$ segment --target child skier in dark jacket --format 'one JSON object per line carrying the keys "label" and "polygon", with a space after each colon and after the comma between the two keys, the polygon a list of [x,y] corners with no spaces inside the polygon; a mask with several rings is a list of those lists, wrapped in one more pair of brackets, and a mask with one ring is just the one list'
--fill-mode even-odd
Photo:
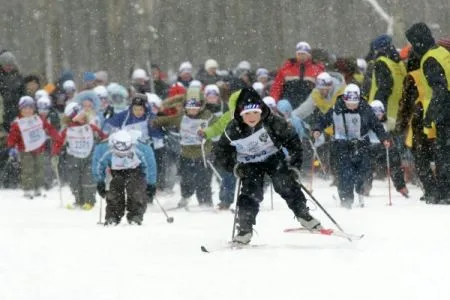
{"label": "child skier in dark jacket", "polygon": [[334,107],[327,112],[325,116],[319,118],[319,121],[313,129],[313,135],[317,139],[323,130],[333,124],[334,134],[334,152],[337,156],[338,187],[339,196],[341,200],[341,205],[346,208],[351,208],[354,201],[354,189],[358,195],[360,206],[364,206],[364,184],[370,171],[370,158],[369,153],[370,145],[369,136],[369,131],[372,130],[386,147],[390,146],[387,133],[367,102],[360,97],[360,88],[354,84],[349,84],[345,89],[343,95],[338,97],[337,101]]}
{"label": "child skier in dark jacket", "polygon": [[[229,171],[234,171],[235,175],[241,179],[242,185],[237,203],[238,211],[238,221],[239,233],[233,238],[236,243],[248,244],[251,240],[253,228],[259,209],[259,204],[263,199],[263,191],[264,175],[267,174],[271,177],[275,191],[283,197],[301,225],[310,230],[321,229],[322,227],[319,221],[312,217],[306,204],[306,200],[297,179],[298,170],[302,164],[302,147],[301,142],[294,128],[283,119],[272,114],[259,95],[253,88],[244,88],[238,98],[233,120],[228,124],[215,149],[216,162]],[[290,164],[286,163],[285,156],[282,150],[283,146],[288,150],[290,157]]]}

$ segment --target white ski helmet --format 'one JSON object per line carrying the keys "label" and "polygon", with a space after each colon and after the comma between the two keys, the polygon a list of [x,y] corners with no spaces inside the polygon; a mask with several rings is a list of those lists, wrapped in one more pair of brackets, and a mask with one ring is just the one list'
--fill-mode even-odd
{"label": "white ski helmet", "polygon": [[360,99],[360,88],[355,84],[348,84],[345,89],[343,94],[343,98],[346,103],[355,104],[359,103]]}
{"label": "white ski helmet", "polygon": [[74,81],[72,80],[66,80],[68,81],[64,81],[63,86],[63,90],[66,92],[75,92],[76,90],[76,86]]}
{"label": "white ski helmet", "polygon": [[276,102],[274,98],[270,96],[267,96],[262,99],[262,100],[268,107],[272,109],[276,107]]}
{"label": "white ski helmet", "polygon": [[72,119],[78,115],[78,114],[81,110],[81,105],[77,102],[71,102],[67,104],[64,110],[64,115],[71,118]]}
{"label": "white ski helmet", "polygon": [[136,80],[141,79],[147,80],[150,78],[147,75],[146,71],[143,69],[135,69],[132,74],[132,80]]}
{"label": "white ski helmet", "polygon": [[108,98],[108,91],[106,87],[102,85],[101,85],[94,87],[94,91],[96,94],[100,99],[103,98]]}
{"label": "white ski helmet", "polygon": [[371,102],[370,105],[372,109],[376,115],[380,115],[385,113],[385,108],[383,103],[379,100],[375,100]]}

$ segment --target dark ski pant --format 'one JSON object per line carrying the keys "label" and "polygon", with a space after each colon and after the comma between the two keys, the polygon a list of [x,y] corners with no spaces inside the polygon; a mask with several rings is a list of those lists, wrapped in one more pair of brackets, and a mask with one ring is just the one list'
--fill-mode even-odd
{"label": "dark ski pant", "polygon": [[38,190],[44,186],[44,153],[35,154],[31,152],[20,152],[21,170],[21,185],[23,190],[27,191],[34,190]]}
{"label": "dark ski pant", "polygon": [[362,141],[353,142],[351,141],[335,141],[335,151],[337,162],[338,186],[338,191],[341,201],[348,201],[349,203],[353,203],[354,197],[354,191],[359,194],[363,194],[364,190],[364,185],[370,171],[370,165],[369,146],[368,142]]}
{"label": "dark ski pant", "polygon": [[111,170],[112,180],[111,179],[109,190],[106,197],[106,220],[113,220],[119,223],[125,212],[125,208],[128,212],[127,217],[129,221],[137,218],[142,222],[144,213],[145,213],[147,206],[146,182],[145,177],[139,167],[135,169],[119,170]]}
{"label": "dark ski pant", "polygon": [[154,150],[157,167],[158,174],[157,179],[157,187],[162,190],[166,189],[167,184],[166,171],[168,168],[168,161],[167,163],[168,158],[166,150],[164,146],[163,148],[157,149]]}
{"label": "dark ski pant", "polygon": [[432,146],[432,142],[424,138],[420,145],[414,145],[412,151],[414,158],[415,166],[417,174],[422,185],[424,191],[424,195],[426,198],[430,197],[435,198],[437,195],[436,183],[436,179],[431,168],[431,162],[434,161],[434,150]]}
{"label": "dark ski pant", "polygon": [[180,159],[180,177],[181,196],[184,198],[190,198],[195,192],[199,204],[212,204],[212,193],[211,189],[212,171],[209,167],[205,168],[202,158],[200,158],[195,160],[182,157]]}
{"label": "dark ski pant", "polygon": [[296,180],[296,174],[289,169],[284,157],[284,153],[278,153],[266,159],[264,162],[252,163],[241,165],[243,175],[241,179],[241,187],[238,199],[238,217],[239,227],[241,231],[252,231],[252,225],[256,224],[256,217],[259,211],[259,206],[262,201],[264,196],[263,189],[265,173],[271,178],[274,189],[286,202],[288,206],[293,212],[295,216],[301,216],[307,208],[306,205],[306,199],[301,189],[300,185]]}
{"label": "dark ski pant", "polygon": [[437,200],[443,200],[450,204],[450,125],[437,125],[436,130],[435,159],[436,169],[437,191]]}
{"label": "dark ski pant", "polygon": [[[370,146],[370,163],[371,167],[367,179],[367,187],[372,188],[373,176],[374,171],[378,175],[383,174],[387,174],[387,155],[385,146],[382,144],[374,144]],[[390,147],[389,150],[389,159],[391,178],[393,183],[396,190],[400,190],[406,186],[404,176],[404,172],[401,165],[401,157],[399,152],[396,147]]]}
{"label": "dark ski pant", "polygon": [[91,156],[84,158],[77,158],[73,156],[68,154],[66,158],[67,168],[68,174],[71,174],[68,178],[71,191],[75,198],[75,203],[81,206],[87,203],[93,205],[95,204],[96,185],[95,184],[92,176],[91,165]]}
{"label": "dark ski pant", "polygon": [[222,179],[220,186],[219,198],[222,203],[228,204],[232,204],[234,200],[234,196],[236,181],[236,179],[233,173],[229,172],[226,171],[220,168],[217,168],[218,172],[219,172]]}

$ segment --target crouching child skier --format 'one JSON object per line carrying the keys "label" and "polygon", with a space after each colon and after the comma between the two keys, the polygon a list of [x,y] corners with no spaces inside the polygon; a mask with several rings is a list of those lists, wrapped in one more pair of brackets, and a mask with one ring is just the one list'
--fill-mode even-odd
{"label": "crouching child skier", "polygon": [[[92,163],[92,172],[94,177],[97,182],[97,190],[100,196],[106,199],[106,207],[105,226],[112,225],[118,225],[127,210],[127,219],[130,224],[134,224],[141,225],[143,221],[143,216],[146,210],[149,197],[153,198],[156,191],[156,164],[154,154],[151,148],[147,145],[139,142],[137,138],[132,136],[132,132],[121,130],[109,136],[108,143],[102,143],[96,146]],[[105,180],[107,169],[110,169],[112,178],[109,184],[109,190],[106,192],[106,184]]]}
{"label": "crouching child skier", "polygon": [[369,151],[370,147],[369,132],[371,129],[386,148],[390,146],[388,136],[381,123],[377,118],[369,104],[360,96],[360,90],[358,86],[354,84],[348,84],[345,89],[343,95],[339,96],[334,107],[327,112],[324,116],[319,117],[319,121],[314,127],[312,134],[317,140],[323,130],[333,124],[334,134],[334,151],[337,161],[338,191],[342,206],[351,210],[354,200],[354,189],[358,195],[360,206],[364,206],[364,184],[369,175],[370,169],[370,158]]}
{"label": "crouching child skier", "polygon": [[[234,238],[233,243],[247,244],[251,241],[253,230],[259,210],[259,204],[263,199],[263,186],[265,173],[271,177],[275,191],[281,195],[302,226],[309,230],[317,230],[322,229],[320,222],[309,214],[309,209],[306,205],[306,199],[297,180],[298,169],[302,166],[302,144],[294,128],[283,119],[272,114],[269,108],[265,105],[260,96],[253,88],[243,88],[237,100],[233,120],[228,124],[215,149],[216,160],[225,170],[234,171],[235,175],[241,179],[242,184],[237,203],[237,210],[238,233]],[[286,161],[282,148],[286,148],[290,156],[290,163]]]}

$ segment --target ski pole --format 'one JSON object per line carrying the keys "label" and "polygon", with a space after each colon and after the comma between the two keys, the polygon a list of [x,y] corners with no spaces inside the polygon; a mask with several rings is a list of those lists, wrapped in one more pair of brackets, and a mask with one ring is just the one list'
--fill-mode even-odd
{"label": "ski pole", "polygon": [[274,210],[273,195],[273,184],[271,181],[270,185],[271,201],[271,208],[272,212]]}
{"label": "ski pole", "polygon": [[206,167],[207,169],[207,163],[205,149],[204,144],[205,146],[206,140],[207,139],[203,139],[201,143],[201,148],[202,156],[205,169]]}
{"label": "ski pole", "polygon": [[236,226],[238,214],[239,207],[238,202],[238,197],[240,192],[241,184],[241,178],[238,177],[236,183],[235,191],[234,196],[234,201],[236,205],[236,206],[233,223],[232,233],[232,237],[231,241],[233,241],[235,236]]}
{"label": "ski pole", "polygon": [[[333,223],[340,231],[345,233],[341,226],[340,226],[337,222],[328,212],[320,203],[306,188],[300,181],[299,179],[300,177],[299,171],[294,168],[293,169],[297,175],[297,181],[300,186],[307,194],[313,201],[324,213]],[[350,241],[351,241],[351,239],[347,239]]]}
{"label": "ski pole", "polygon": [[161,210],[165,216],[166,217],[166,221],[169,223],[173,223],[174,219],[173,217],[168,216],[167,212],[166,211],[162,205],[160,203],[156,197],[154,197],[154,199]]}
{"label": "ski pole", "polygon": [[389,200],[388,205],[391,206],[392,206],[391,193],[391,179],[390,164],[390,160],[389,149],[390,148],[386,147],[386,156],[387,168],[388,186],[388,190]]}
{"label": "ski pole", "polygon": [[58,168],[58,166],[54,166],[53,170],[55,174],[58,184],[59,195],[60,205],[61,209],[63,206],[63,201],[62,192],[62,188],[61,183],[60,176]]}
{"label": "ski pole", "polygon": [[102,223],[102,219],[103,203],[103,199],[104,198],[100,197],[99,206],[99,219],[97,223],[98,224],[104,224]]}
{"label": "ski pole", "polygon": [[207,160],[207,162],[213,172],[220,182],[224,181],[223,180],[220,174],[211,162],[212,161]]}

